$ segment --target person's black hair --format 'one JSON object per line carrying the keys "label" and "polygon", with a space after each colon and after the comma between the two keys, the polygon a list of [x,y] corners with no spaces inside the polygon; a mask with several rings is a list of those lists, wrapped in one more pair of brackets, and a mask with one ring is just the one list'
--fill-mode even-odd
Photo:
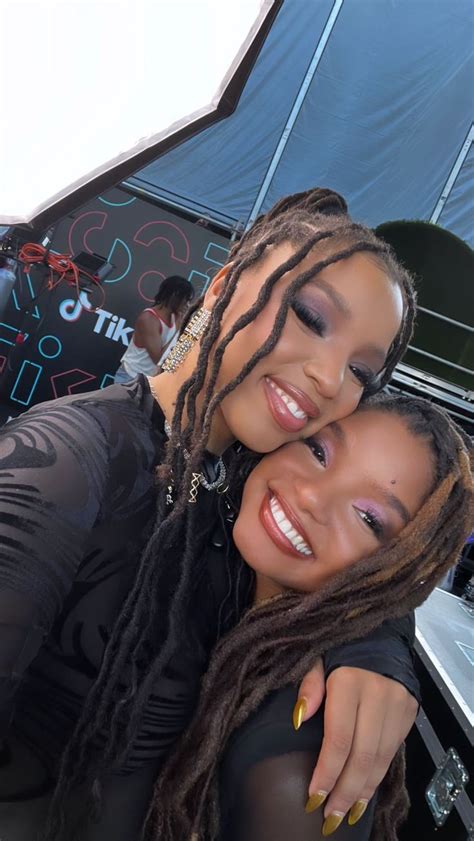
{"label": "person's black hair", "polygon": [[181,301],[186,302],[190,302],[194,295],[194,290],[192,285],[188,280],[181,276],[177,275],[172,275],[163,280],[157,293],[154,299],[156,305],[168,306],[171,302],[175,304]]}

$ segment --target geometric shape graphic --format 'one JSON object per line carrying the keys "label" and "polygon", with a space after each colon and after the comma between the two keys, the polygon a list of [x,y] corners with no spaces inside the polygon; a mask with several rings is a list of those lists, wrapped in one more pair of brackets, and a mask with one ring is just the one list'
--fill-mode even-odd
{"label": "geometric shape graphic", "polygon": [[[44,335],[38,343],[38,350],[43,357],[47,359],[55,359],[61,354],[62,350],[62,344],[60,340],[56,336],[52,335]],[[42,347],[44,342],[50,342],[54,343],[55,347],[46,350]]]}
{"label": "geometric shape graphic", "polygon": [[466,601],[462,601],[459,605],[460,608],[468,615],[474,619],[474,603]]}
{"label": "geometric shape graphic", "polygon": [[[16,342],[16,337],[21,331],[17,328],[5,323],[0,322],[0,342],[4,343],[8,345],[14,345]],[[10,331],[16,335],[4,338],[1,334],[5,331]],[[6,335],[8,336],[8,332]]]}
{"label": "geometric shape graphic", "polygon": [[[26,278],[30,300],[34,302],[37,296],[34,290],[30,276],[30,274],[21,272],[19,275],[19,287],[22,292],[23,281],[26,275]],[[15,308],[20,311],[28,309],[26,303],[20,306],[15,288],[11,292]],[[30,312],[34,318],[39,319],[40,317],[40,312],[35,302],[34,309]]]}
{"label": "geometric shape graphic", "polygon": [[[225,265],[229,254],[229,249],[212,241],[207,244],[204,255],[204,259],[219,268]],[[192,270],[187,278],[194,286],[198,295],[202,295],[207,289],[212,279],[216,273],[216,269],[210,267],[207,273],[203,273],[196,270]]]}
{"label": "geometric shape graphic", "polygon": [[10,395],[10,399],[23,405],[28,406],[30,403],[44,366],[42,366],[28,360],[24,360],[18,374]]}
{"label": "geometric shape graphic", "polygon": [[[163,273],[155,270],[147,270],[139,278],[137,282],[137,290],[142,299],[148,303],[154,303],[155,295],[157,294],[159,287],[165,276]],[[147,279],[145,282],[145,289],[142,288],[142,284],[146,277]],[[153,279],[153,282],[149,282],[150,275]]]}
{"label": "geometric shape graphic", "polygon": [[148,248],[155,243],[160,242],[166,246],[172,259],[181,263],[187,263],[189,260],[189,253],[190,249],[188,240],[183,231],[176,224],[163,220],[158,220],[145,223],[136,232],[133,239],[136,243],[143,245]]}
{"label": "geometric shape graphic", "polygon": [[[38,298],[38,294],[35,290],[29,272],[25,272],[26,276],[26,283],[28,287],[28,291],[30,295],[31,300],[34,301]],[[38,308],[35,303],[35,307],[32,312],[33,318],[41,318],[41,314]],[[20,273],[20,290],[21,286],[22,273]],[[27,309],[24,305],[22,309]],[[40,289],[42,288],[40,285]]]}
{"label": "geometric shape graphic", "polygon": [[229,249],[224,247],[221,245],[213,242],[209,242],[207,246],[204,258],[210,262],[215,264],[219,266],[223,266],[226,262],[229,254]]}
{"label": "geometric shape graphic", "polygon": [[73,394],[79,386],[96,379],[96,376],[77,368],[51,376],[51,384],[55,398],[62,396]]}
{"label": "geometric shape graphic", "polygon": [[188,281],[192,284],[196,291],[198,297],[203,294],[206,290],[210,283],[212,278],[208,275],[203,273],[196,270],[192,270],[188,277]]}
{"label": "geometric shape graphic", "polygon": [[125,201],[119,202],[114,202],[106,199],[102,197],[99,197],[99,201],[100,201],[105,204],[112,207],[118,207],[127,206],[135,202],[136,201],[136,197],[132,197],[129,199]]}
{"label": "geometric shape graphic", "polygon": [[469,645],[465,643],[455,640],[456,644],[461,651],[467,659],[471,666],[474,666],[474,646]]}
{"label": "geometric shape graphic", "polygon": [[107,374],[105,374],[100,384],[99,388],[102,389],[106,387],[107,387],[113,383],[115,379],[115,375]]}
{"label": "geometric shape graphic", "polygon": [[17,311],[21,311],[20,305],[19,305],[17,296],[15,290],[13,289],[11,293],[13,300],[15,308]]}
{"label": "geometric shape graphic", "polygon": [[[115,283],[126,277],[130,270],[132,265],[132,257],[130,249],[126,243],[121,238],[115,238],[106,260],[114,266],[114,259],[113,259],[117,246],[121,246],[118,255],[118,261],[123,264],[125,259],[127,264],[125,270],[123,270],[121,274],[116,277],[109,277],[103,281],[108,284]],[[117,263],[117,256],[115,259],[115,266]],[[125,253],[122,258],[123,251]]]}
{"label": "geometric shape graphic", "polygon": [[108,213],[92,210],[80,214],[71,225],[68,234],[68,249],[71,254],[78,254],[82,249],[89,253],[93,253],[94,249],[89,246],[87,242],[88,235],[93,231],[102,231],[108,218]]}

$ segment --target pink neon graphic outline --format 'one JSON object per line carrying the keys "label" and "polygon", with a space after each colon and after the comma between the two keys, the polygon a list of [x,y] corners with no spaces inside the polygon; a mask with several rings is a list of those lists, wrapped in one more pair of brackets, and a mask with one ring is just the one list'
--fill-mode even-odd
{"label": "pink neon graphic outline", "polygon": [[55,381],[72,373],[84,374],[85,375],[84,379],[70,384],[67,388],[67,393],[70,395],[75,392],[72,390],[83,384],[91,381],[97,379],[96,375],[91,374],[82,370],[83,369],[74,368],[51,376],[50,379],[55,398],[63,395],[58,394]]}
{"label": "pink neon graphic outline", "polygon": [[[163,220],[155,220],[144,224],[137,230],[134,236],[133,241],[148,248],[159,240],[163,241],[169,246],[172,259],[179,263],[189,263],[190,248],[188,239],[182,230],[176,224]],[[184,258],[176,256],[174,248],[174,243],[165,236],[157,234],[147,241],[147,240],[140,237],[144,231],[153,226],[154,228],[161,226],[174,229],[181,237],[181,243],[184,247],[185,254]]]}
{"label": "pink neon graphic outline", "polygon": [[102,211],[86,211],[78,216],[72,223],[68,233],[68,245],[71,255],[73,255],[75,250],[73,244],[73,235],[75,232],[76,227],[85,217],[90,216],[98,217],[102,219],[101,224],[91,225],[82,235],[81,244],[84,249],[90,253],[93,253],[93,249],[90,248],[87,242],[87,237],[92,231],[104,229],[109,214]]}
{"label": "pink neon graphic outline", "polygon": [[[164,280],[165,276],[162,272],[154,270],[148,270],[143,272],[137,282],[137,289],[139,294],[144,301],[148,303],[154,303],[154,297],[148,298],[144,293],[141,287],[142,282],[145,277],[149,275],[153,275],[157,276],[160,280]],[[158,292],[158,286],[156,290]]]}

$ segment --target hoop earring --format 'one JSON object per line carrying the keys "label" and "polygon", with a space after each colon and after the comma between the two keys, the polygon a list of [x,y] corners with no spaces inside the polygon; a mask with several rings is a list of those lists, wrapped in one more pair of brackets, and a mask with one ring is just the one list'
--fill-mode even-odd
{"label": "hoop earring", "polygon": [[205,332],[212,312],[204,308],[200,308],[192,317],[186,326],[177,343],[164,362],[162,366],[162,371],[174,373],[183,362],[194,345],[201,339]]}

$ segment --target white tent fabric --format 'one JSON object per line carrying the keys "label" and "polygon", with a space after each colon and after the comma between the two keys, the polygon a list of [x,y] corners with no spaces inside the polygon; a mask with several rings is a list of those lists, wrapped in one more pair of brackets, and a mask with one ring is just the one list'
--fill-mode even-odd
{"label": "white tent fabric", "polygon": [[[250,56],[279,0],[198,0],[58,0],[17,0],[2,6],[2,30],[4,34],[0,58],[3,99],[0,144],[0,225],[30,223],[67,197],[77,195],[76,206],[125,177],[158,154],[164,143],[180,133],[189,136],[198,125],[209,125],[214,117],[235,106],[224,101],[231,85],[236,99],[235,77],[242,75],[242,85]],[[84,185],[91,185],[86,195]]]}

